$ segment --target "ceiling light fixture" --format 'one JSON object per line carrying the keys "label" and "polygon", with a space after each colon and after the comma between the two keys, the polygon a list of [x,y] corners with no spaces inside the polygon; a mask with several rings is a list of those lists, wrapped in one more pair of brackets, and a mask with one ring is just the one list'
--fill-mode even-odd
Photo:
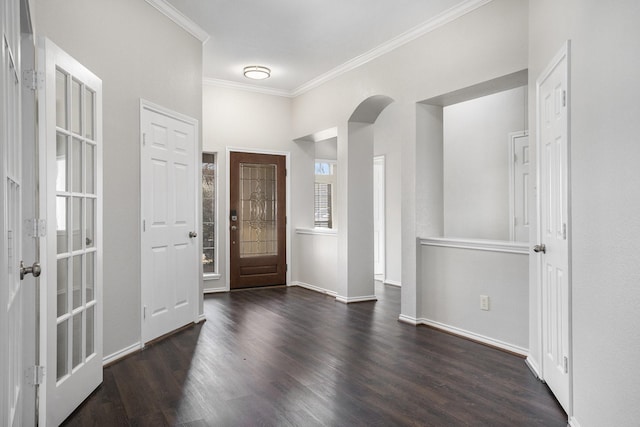
{"label": "ceiling light fixture", "polygon": [[270,77],[271,70],[269,68],[262,66],[252,65],[254,66],[248,66],[244,67],[244,76],[251,79],[258,80],[262,80]]}

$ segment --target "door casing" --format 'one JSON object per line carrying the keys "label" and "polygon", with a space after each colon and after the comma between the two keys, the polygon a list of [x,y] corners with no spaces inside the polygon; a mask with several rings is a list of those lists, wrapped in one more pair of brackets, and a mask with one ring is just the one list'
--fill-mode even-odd
{"label": "door casing", "polygon": [[[225,169],[226,181],[225,188],[226,192],[225,199],[225,208],[219,211],[218,216],[219,222],[221,214],[224,218],[225,230],[224,238],[225,258],[225,291],[231,291],[230,283],[231,273],[230,262],[231,258],[230,253],[230,236],[229,232],[230,226],[230,219],[228,213],[230,202],[230,158],[231,152],[237,152],[261,154],[279,155],[285,157],[286,167],[287,171],[291,171],[290,162],[290,152],[286,151],[281,151],[260,149],[241,147],[243,148],[227,146],[226,151]],[[292,203],[291,199],[290,186],[291,174],[287,173],[285,182],[286,188],[286,214],[287,218],[291,218],[291,207]],[[287,265],[291,266],[291,233],[290,231],[291,223],[288,219],[286,223],[286,261]],[[286,273],[286,283],[288,286],[291,282],[291,269],[289,268]]]}

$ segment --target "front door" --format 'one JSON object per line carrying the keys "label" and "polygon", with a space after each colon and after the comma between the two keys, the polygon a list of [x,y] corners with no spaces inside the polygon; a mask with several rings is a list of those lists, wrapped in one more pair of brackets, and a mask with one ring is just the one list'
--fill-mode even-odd
{"label": "front door", "polygon": [[142,230],[141,242],[142,248],[141,260],[142,298],[142,337],[144,344],[196,320],[198,301],[200,251],[197,236],[197,213],[199,188],[197,160],[199,155],[197,148],[197,121],[143,101],[141,108],[142,151],[141,156]]}
{"label": "front door", "polygon": [[90,71],[49,40],[40,38],[38,50],[39,57],[38,66],[45,83],[38,91],[39,129],[39,153],[43,156],[46,173],[40,173],[40,191],[44,192],[44,212],[47,221],[45,257],[43,264],[42,298],[46,301],[41,315],[42,327],[41,347],[45,352],[45,393],[40,396],[40,415],[45,418],[45,425],[59,425],[102,381],[102,114],[102,81]]}
{"label": "front door", "polygon": [[230,231],[230,289],[286,284],[286,156],[238,152],[230,152],[230,210],[229,215]]}
{"label": "front door", "polygon": [[566,412],[570,415],[570,350],[569,346],[571,282],[569,260],[568,139],[568,51],[564,49],[537,82],[538,98],[539,165],[540,241],[534,249],[540,255],[542,296],[542,346],[543,354],[542,369],[543,377]]}

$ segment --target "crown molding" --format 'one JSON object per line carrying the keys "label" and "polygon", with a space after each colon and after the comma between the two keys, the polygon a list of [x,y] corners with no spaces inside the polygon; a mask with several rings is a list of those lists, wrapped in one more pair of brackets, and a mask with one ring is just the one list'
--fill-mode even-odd
{"label": "crown molding", "polygon": [[411,29],[367,52],[354,58],[300,86],[291,92],[291,96],[295,97],[305,93],[319,86],[324,83],[365,64],[410,42],[422,36],[439,28],[456,19],[469,13],[494,0],[468,0],[445,11],[432,19],[425,22]]}
{"label": "crown molding", "polygon": [[202,43],[206,43],[210,37],[208,33],[194,22],[165,0],[144,0],[149,4],[155,8]]}
{"label": "crown molding", "polygon": [[289,91],[241,83],[226,80],[211,78],[203,78],[203,85],[218,87],[228,88],[258,93],[275,96],[285,97],[289,98],[293,97],[292,93]]}

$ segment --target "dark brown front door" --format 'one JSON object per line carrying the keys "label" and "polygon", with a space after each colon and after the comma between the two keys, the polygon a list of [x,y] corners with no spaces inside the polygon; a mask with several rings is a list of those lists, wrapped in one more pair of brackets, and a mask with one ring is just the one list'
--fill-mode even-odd
{"label": "dark brown front door", "polygon": [[235,152],[230,152],[230,264],[231,273],[230,289],[286,284],[286,183],[285,156]]}

